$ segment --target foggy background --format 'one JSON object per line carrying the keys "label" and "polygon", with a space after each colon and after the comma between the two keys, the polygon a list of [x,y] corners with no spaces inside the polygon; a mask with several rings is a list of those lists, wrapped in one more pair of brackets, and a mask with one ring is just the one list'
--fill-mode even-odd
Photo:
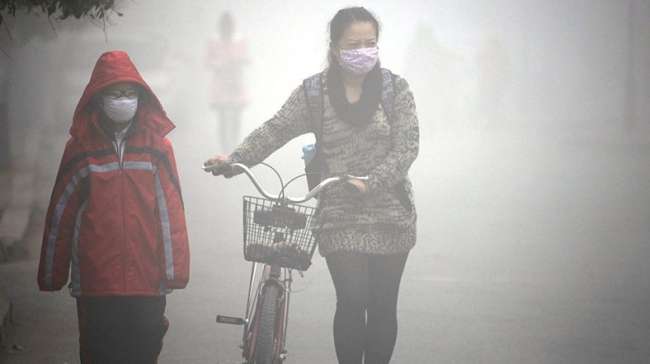
{"label": "foggy background", "polygon": [[[417,245],[411,253],[402,282],[399,310],[400,330],[393,363],[644,363],[650,356],[649,172],[650,152],[650,2],[643,0],[494,0],[366,1],[190,1],[120,1],[123,17],[114,16],[106,27],[80,20],[57,24],[51,35],[33,38],[13,50],[7,92],[13,156],[20,160],[26,147],[39,144],[36,161],[42,177],[37,190],[38,203],[46,206],[75,107],[100,53],[118,48],[127,51],[177,127],[171,134],[184,195],[192,255],[190,287],[168,297],[170,325],[160,363],[239,363],[240,327],[216,326],[215,314],[243,314],[249,267],[243,260],[241,244],[241,195],[255,193],[245,177],[226,180],[202,173],[200,164],[215,153],[228,153],[217,144],[216,113],[207,105],[211,74],[206,64],[208,42],[217,36],[217,22],[222,11],[232,11],[238,36],[248,44],[250,64],[245,70],[247,91],[251,101],[243,116],[242,136],[272,116],[301,81],[327,66],[328,22],[340,7],[362,4],[375,13],[383,26],[379,41],[381,65],[408,79],[416,100],[421,130],[421,153],[409,173],[414,183],[419,220]],[[335,363],[330,321],[335,307],[334,290],[323,259],[317,254],[304,279],[296,279],[289,326],[289,363]],[[70,335],[61,335],[44,362],[77,362],[74,301],[63,293],[38,295],[43,308],[54,300],[64,320],[59,323]],[[301,146],[314,138],[306,135],[291,142],[268,160],[287,177],[302,173]],[[35,335],[23,334],[22,341],[34,356],[39,347],[52,347]],[[17,315],[36,325],[41,314],[37,311]],[[305,193],[300,182],[291,193]],[[264,179],[271,190],[274,180]],[[21,363],[17,355],[8,362]],[[43,16],[33,22],[48,22]]]}

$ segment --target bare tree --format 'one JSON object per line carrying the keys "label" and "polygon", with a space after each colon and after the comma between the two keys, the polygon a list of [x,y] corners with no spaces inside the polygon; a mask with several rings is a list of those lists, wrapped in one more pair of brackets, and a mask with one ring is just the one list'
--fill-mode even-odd
{"label": "bare tree", "polygon": [[[56,36],[56,28],[52,20],[60,23],[70,18],[79,19],[88,19],[99,22],[104,25],[112,14],[119,16],[123,15],[115,9],[117,0],[0,0],[0,54],[0,106],[0,171],[9,168],[11,163],[10,121],[8,119],[7,109],[9,84],[13,65],[12,52],[35,37],[43,37],[47,38]],[[47,20],[47,24],[42,21],[43,15]],[[39,17],[41,21],[36,21]]]}

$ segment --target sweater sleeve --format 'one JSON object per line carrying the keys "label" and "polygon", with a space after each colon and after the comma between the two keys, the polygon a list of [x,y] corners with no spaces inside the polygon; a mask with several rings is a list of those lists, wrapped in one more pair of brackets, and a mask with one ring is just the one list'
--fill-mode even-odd
{"label": "sweater sleeve", "polygon": [[398,76],[395,81],[395,85],[396,93],[393,119],[391,123],[391,148],[386,158],[369,173],[368,187],[370,192],[386,191],[392,188],[404,179],[408,175],[408,171],[411,165],[417,157],[419,149],[419,130],[415,104],[413,96],[406,80]]}
{"label": "sweater sleeve", "polygon": [[248,135],[244,140],[233,152],[230,156],[230,161],[235,162],[242,163],[249,166],[255,165],[265,160],[268,156],[294,138],[300,135],[305,134],[311,131],[311,124],[309,121],[309,114],[303,86],[301,85],[295,89],[281,108],[274,116]]}

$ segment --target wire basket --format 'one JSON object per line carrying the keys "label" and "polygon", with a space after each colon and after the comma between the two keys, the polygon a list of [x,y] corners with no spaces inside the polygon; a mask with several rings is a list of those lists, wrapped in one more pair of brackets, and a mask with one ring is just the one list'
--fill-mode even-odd
{"label": "wire basket", "polygon": [[315,251],[316,243],[311,231],[313,216],[315,211],[313,207],[289,203],[283,204],[267,199],[245,195],[243,199],[244,256],[247,261],[259,262],[304,271],[311,265],[311,259]]}

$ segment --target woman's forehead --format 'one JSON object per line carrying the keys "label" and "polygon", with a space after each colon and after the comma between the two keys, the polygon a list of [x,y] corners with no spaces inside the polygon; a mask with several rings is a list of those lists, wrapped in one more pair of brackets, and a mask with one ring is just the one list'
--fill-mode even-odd
{"label": "woman's forehead", "polygon": [[372,22],[354,22],[349,25],[343,34],[342,40],[346,41],[367,40],[376,39],[377,34],[377,30]]}

